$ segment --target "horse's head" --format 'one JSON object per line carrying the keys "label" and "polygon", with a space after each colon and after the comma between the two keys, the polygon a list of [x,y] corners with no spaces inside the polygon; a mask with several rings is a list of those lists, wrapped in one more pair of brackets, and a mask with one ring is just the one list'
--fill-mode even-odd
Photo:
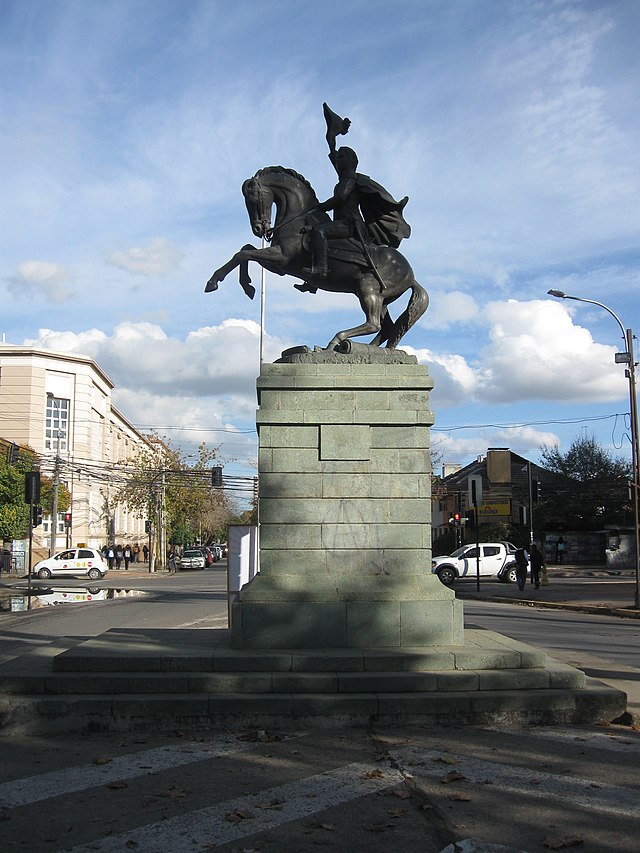
{"label": "horse's head", "polygon": [[[260,170],[251,178],[244,182],[242,189],[253,233],[257,236],[269,239],[277,232],[277,240],[281,241],[286,238],[283,231],[290,225],[297,237],[302,224],[300,218],[305,212],[315,209],[319,202],[312,187],[303,176],[291,169],[280,166],[270,166]],[[276,217],[273,230],[271,224],[271,214],[274,203],[276,208]]]}
{"label": "horse's head", "polygon": [[243,182],[242,191],[249,216],[251,227],[254,235],[261,238],[269,235],[271,227],[271,209],[274,199],[272,191],[263,185],[256,176]]}

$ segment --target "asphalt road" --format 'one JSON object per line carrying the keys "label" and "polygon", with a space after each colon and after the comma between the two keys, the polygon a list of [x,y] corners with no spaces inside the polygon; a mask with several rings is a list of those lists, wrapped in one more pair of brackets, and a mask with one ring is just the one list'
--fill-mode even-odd
{"label": "asphalt road", "polygon": [[[82,853],[133,850],[143,853],[192,853],[212,849],[226,853],[309,853],[319,848],[356,853],[473,853],[538,852],[573,847],[587,853],[636,853],[640,828],[640,787],[637,769],[640,758],[640,732],[629,727],[575,726],[533,728],[443,727],[432,728],[361,729],[332,727],[310,731],[179,731],[160,733],[0,738],[0,849],[39,853]],[[91,636],[116,625],[188,626],[226,624],[226,580],[221,566],[207,571],[173,576],[129,577],[125,585],[112,574],[104,585],[113,591],[142,593],[80,606],[59,606],[30,612],[0,615],[0,654],[19,644],[37,645],[60,635]],[[483,601],[466,601],[467,622],[486,625],[563,655],[592,657],[605,652],[611,670],[637,667],[638,624],[635,620]]]}

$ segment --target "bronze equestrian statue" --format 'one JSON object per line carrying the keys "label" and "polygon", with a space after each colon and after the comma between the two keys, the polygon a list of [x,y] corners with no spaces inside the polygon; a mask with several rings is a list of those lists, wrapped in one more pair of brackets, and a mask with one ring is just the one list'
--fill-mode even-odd
{"label": "bronze equestrian statue", "polygon": [[[248,271],[248,261],[255,261],[268,270],[279,275],[288,274],[304,280],[298,289],[313,293],[318,290],[352,293],[357,297],[365,315],[365,322],[359,326],[337,332],[326,347],[332,351],[344,340],[373,333],[372,346],[395,347],[407,331],[428,308],[428,294],[416,281],[409,262],[397,249],[402,239],[410,235],[410,227],[402,216],[408,197],[398,202],[380,185],[367,176],[356,172],[357,156],[350,147],[335,148],[335,136],[348,132],[350,121],[337,116],[324,104],[329,154],[339,179],[331,198],[321,204],[309,182],[295,171],[279,166],[261,169],[241,186],[253,233],[271,242],[265,249],[246,245],[212,275],[204,291],[211,292],[237,266],[241,285],[251,299],[255,294]],[[408,290],[412,291],[407,307],[396,321],[391,320],[387,306]],[[275,204],[275,222],[271,225],[271,211]],[[333,221],[326,213],[333,209]]]}

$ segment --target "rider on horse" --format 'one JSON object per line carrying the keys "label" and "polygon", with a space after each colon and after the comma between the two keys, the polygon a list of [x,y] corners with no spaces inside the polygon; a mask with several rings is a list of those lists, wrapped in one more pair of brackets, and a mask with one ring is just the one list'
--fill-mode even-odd
{"label": "rider on horse", "polygon": [[403,210],[408,200],[408,196],[398,202],[379,184],[366,175],[356,172],[358,161],[355,151],[345,146],[335,151],[335,135],[346,133],[350,124],[348,119],[342,119],[330,110],[325,103],[324,109],[327,126],[327,139],[330,149],[329,156],[339,178],[332,197],[321,203],[316,210],[334,212],[333,221],[324,221],[310,226],[313,260],[310,277],[326,279],[328,272],[328,239],[357,238],[369,264],[375,270],[368,248],[370,244],[398,247],[402,239],[410,236],[410,227],[403,217]]}

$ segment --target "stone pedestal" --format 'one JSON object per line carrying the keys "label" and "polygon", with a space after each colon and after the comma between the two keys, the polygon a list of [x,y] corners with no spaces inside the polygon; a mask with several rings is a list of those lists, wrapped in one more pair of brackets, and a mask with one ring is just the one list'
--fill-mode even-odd
{"label": "stone pedestal", "polygon": [[314,353],[294,363],[264,364],[258,382],[260,574],[243,589],[232,608],[232,645],[236,648],[394,648],[459,644],[463,642],[462,606],[431,572],[429,427],[433,422],[428,396],[433,384],[427,369],[403,353],[380,351],[380,363],[363,363],[360,356]]}

